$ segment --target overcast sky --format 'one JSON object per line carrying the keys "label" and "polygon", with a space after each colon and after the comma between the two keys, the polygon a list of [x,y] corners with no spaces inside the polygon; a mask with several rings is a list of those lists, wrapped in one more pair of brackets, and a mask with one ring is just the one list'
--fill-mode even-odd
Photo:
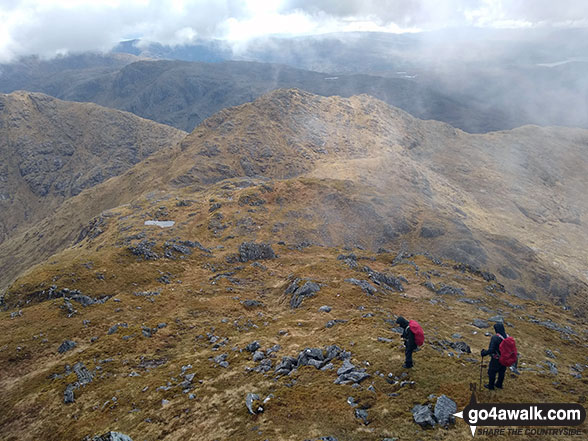
{"label": "overcast sky", "polygon": [[35,54],[48,57],[67,52],[89,50],[107,50],[123,39],[137,38],[169,44],[189,43],[198,38],[218,38],[238,42],[265,35],[303,35],[342,31],[358,31],[412,32],[466,26],[501,28],[558,27],[588,27],[588,0],[321,0],[243,0],[156,0],[0,0],[0,62],[7,62],[19,56]]}

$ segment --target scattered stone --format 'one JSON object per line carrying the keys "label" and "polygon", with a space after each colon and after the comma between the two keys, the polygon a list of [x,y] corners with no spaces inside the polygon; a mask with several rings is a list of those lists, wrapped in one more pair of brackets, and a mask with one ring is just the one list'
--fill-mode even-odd
{"label": "scattered stone", "polygon": [[325,326],[327,327],[325,328],[331,328],[336,325],[339,324],[346,323],[347,321],[348,320],[339,319],[335,319],[328,321]]}
{"label": "scattered stone", "polygon": [[85,367],[83,363],[79,362],[73,365],[73,370],[76,374],[78,379],[77,383],[81,386],[85,386],[87,384],[91,383],[93,379],[91,372]]}
{"label": "scattered stone", "polygon": [[451,399],[445,395],[440,395],[437,399],[434,410],[434,416],[438,423],[443,426],[446,426],[455,422],[455,417],[452,415],[457,412],[457,406],[455,402]]}
{"label": "scattered stone", "polygon": [[239,260],[242,262],[247,262],[253,260],[259,260],[272,259],[277,258],[270,244],[263,243],[259,244],[251,242],[243,242],[239,248]]}
{"label": "scattered stone", "polygon": [[302,303],[305,298],[313,297],[320,289],[320,286],[314,282],[310,281],[306,281],[303,285],[301,285],[302,279],[297,278],[289,285],[285,292],[286,295],[291,295],[290,306],[293,309],[298,308]]}
{"label": "scattered stone", "polygon": [[321,312],[329,313],[332,309],[330,306],[324,305],[320,307],[319,310]]}
{"label": "scattered stone", "polygon": [[499,315],[497,315],[490,318],[489,317],[489,321],[497,323],[504,323],[504,319],[503,316]]}
{"label": "scattered stone", "polygon": [[265,355],[263,351],[255,351],[253,355],[253,361],[259,362],[265,358]]}
{"label": "scattered stone", "polygon": [[377,340],[378,342],[387,343],[392,343],[393,341],[393,340],[388,338],[382,337],[378,337]]}
{"label": "scattered stone", "polygon": [[151,297],[158,296],[162,293],[159,291],[143,291],[141,292],[136,292],[132,293],[136,296],[141,297]]}
{"label": "scattered stone", "polygon": [[368,425],[369,423],[367,410],[363,409],[355,409],[355,417],[362,420],[364,425]]}
{"label": "scattered stone", "polygon": [[430,281],[425,281],[423,284],[426,288],[435,293],[439,295],[453,295],[466,296],[462,288],[454,287],[450,285],[446,285],[442,283],[439,284],[438,287]]}
{"label": "scattered stone", "polygon": [[372,270],[368,267],[366,267],[367,272],[371,280],[378,285],[388,290],[392,290],[400,292],[404,292],[404,288],[401,282],[400,278],[385,274]]}
{"label": "scattered stone", "polygon": [[490,327],[490,324],[485,320],[477,318],[472,323],[472,325],[477,327],[480,328],[486,328]]}
{"label": "scattered stone", "polygon": [[119,328],[119,327],[128,328],[128,324],[126,323],[118,323],[114,325],[107,331],[107,335],[111,335],[115,333],[116,333]]}
{"label": "scattered stone", "polygon": [[471,348],[463,341],[458,341],[456,342],[451,342],[450,341],[449,346],[455,350],[461,353],[471,353]]}
{"label": "scattered stone", "polygon": [[88,441],[133,441],[129,436],[119,432],[110,431],[100,436],[95,437]]}
{"label": "scattered stone", "polygon": [[73,403],[75,400],[74,392],[77,388],[78,387],[76,383],[72,383],[67,385],[65,390],[64,393],[64,403],[67,404]]}
{"label": "scattered stone", "polygon": [[341,260],[342,261],[352,269],[356,269],[358,268],[357,257],[354,253],[350,253],[349,255],[344,255],[342,254],[337,257],[337,260]]}
{"label": "scattered stone", "polygon": [[62,354],[75,348],[76,347],[76,343],[74,341],[68,340],[66,340],[62,342],[63,343],[59,346],[58,351],[61,355]]}
{"label": "scattered stone", "polygon": [[254,352],[258,350],[261,346],[258,341],[253,341],[247,345],[245,349],[248,351],[253,353]]}
{"label": "scattered stone", "polygon": [[260,301],[256,300],[245,300],[241,303],[247,308],[251,308],[262,307],[263,305],[264,304]]}
{"label": "scattered stone", "polygon": [[433,414],[429,405],[417,405],[413,407],[412,412],[415,423],[419,424],[421,427],[425,428],[428,426],[433,427],[436,423]]}
{"label": "scattered stone", "polygon": [[351,283],[361,288],[366,294],[371,295],[375,294],[378,290],[374,287],[368,282],[364,280],[360,280],[353,278],[348,278],[350,279],[345,279],[345,282]]}
{"label": "scattered stone", "polygon": [[555,359],[556,357],[555,355],[551,350],[547,349],[545,351],[546,356],[550,358]]}
{"label": "scattered stone", "polygon": [[143,259],[144,260],[156,260],[160,258],[160,257],[157,253],[153,251],[153,248],[156,244],[156,242],[145,239],[141,241],[137,245],[128,247],[129,251],[134,255]]}
{"label": "scattered stone", "polygon": [[545,364],[549,367],[551,375],[558,375],[558,370],[555,363],[554,363],[550,361],[546,361]]}
{"label": "scattered stone", "polygon": [[250,414],[255,415],[264,411],[259,395],[251,393],[248,393],[246,397],[245,402],[247,408],[250,413]]}

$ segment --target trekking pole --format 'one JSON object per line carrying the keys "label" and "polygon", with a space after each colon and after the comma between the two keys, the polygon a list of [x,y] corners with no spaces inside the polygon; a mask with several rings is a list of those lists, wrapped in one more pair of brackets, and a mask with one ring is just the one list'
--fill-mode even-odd
{"label": "trekking pole", "polygon": [[484,359],[483,355],[481,358],[480,369],[479,390],[482,391],[482,381],[483,363],[483,357]]}

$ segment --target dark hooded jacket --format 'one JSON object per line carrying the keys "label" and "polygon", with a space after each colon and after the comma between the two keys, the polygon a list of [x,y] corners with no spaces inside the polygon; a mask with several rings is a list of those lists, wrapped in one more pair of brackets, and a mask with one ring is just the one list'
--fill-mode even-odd
{"label": "dark hooded jacket", "polygon": [[500,356],[499,346],[503,340],[496,334],[499,334],[504,338],[508,337],[507,336],[503,323],[497,323],[493,326],[496,333],[495,335],[493,335],[490,341],[489,348],[482,351],[482,356],[490,355],[492,357],[490,363],[489,367],[499,369],[501,366],[498,360]]}
{"label": "dark hooded jacket", "polygon": [[413,350],[417,348],[415,341],[413,332],[410,329],[409,325],[409,321],[404,318],[405,317],[400,316],[396,321],[397,324],[404,329],[402,336],[403,340],[404,338],[406,349]]}

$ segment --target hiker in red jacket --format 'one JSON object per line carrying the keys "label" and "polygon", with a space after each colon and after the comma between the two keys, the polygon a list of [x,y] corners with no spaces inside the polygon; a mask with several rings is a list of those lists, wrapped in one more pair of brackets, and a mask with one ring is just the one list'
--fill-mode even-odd
{"label": "hiker in red jacket", "polygon": [[[502,389],[505,376],[506,366],[499,362],[500,356],[500,345],[504,339],[508,337],[505,331],[504,325],[501,323],[495,323],[494,328],[496,334],[491,337],[489,348],[480,352],[482,357],[489,355],[491,356],[488,371],[489,383],[484,385],[484,387],[490,390],[494,390],[495,388]],[[495,380],[498,373],[498,381]]]}
{"label": "hiker in red jacket", "polygon": [[402,336],[405,344],[405,362],[403,365],[404,368],[412,368],[413,366],[412,355],[413,351],[417,348],[417,344],[415,342],[415,338],[414,334],[411,330],[409,325],[409,321],[404,318],[405,317],[400,316],[396,321],[397,324],[404,329]]}

